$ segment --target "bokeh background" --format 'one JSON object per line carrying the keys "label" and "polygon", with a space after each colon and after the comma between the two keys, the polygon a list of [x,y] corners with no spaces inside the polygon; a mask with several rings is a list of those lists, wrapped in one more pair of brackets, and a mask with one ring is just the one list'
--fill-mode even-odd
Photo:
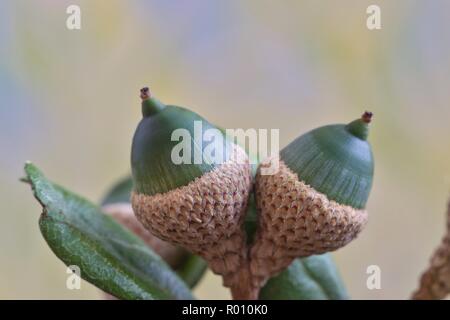
{"label": "bokeh background", "polygon": [[[375,114],[370,138],[376,159],[375,181],[368,205],[371,221],[357,240],[334,254],[351,297],[359,299],[403,299],[409,296],[444,230],[444,210],[450,191],[450,2],[445,0],[349,1],[238,1],[104,1],[100,0],[80,1],[11,1],[0,1],[0,298],[31,298],[100,299],[99,291],[84,281],[80,291],[65,289],[66,267],[52,254],[39,232],[37,222],[41,210],[27,185],[19,182],[25,160],[33,160],[49,178],[96,202],[111,184],[129,172],[130,141],[140,115],[139,88],[147,84],[162,101],[189,107],[213,122],[229,128],[280,128],[281,147],[301,133],[320,125],[350,121],[367,108]],[[199,298],[230,298],[218,277],[209,274],[195,291]],[[70,32],[66,27],[66,7],[74,3],[81,7],[82,30]],[[370,31],[366,28],[366,9],[371,3],[381,6],[382,30]],[[381,267],[381,290],[368,290],[366,286],[366,267],[373,264]]]}

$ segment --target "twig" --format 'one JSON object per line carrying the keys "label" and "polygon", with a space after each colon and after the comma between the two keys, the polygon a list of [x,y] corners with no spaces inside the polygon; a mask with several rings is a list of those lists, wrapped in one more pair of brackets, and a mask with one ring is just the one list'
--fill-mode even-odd
{"label": "twig", "polygon": [[419,287],[412,295],[412,299],[421,300],[436,300],[445,298],[450,292],[450,202],[449,200],[447,211],[447,228],[446,233],[439,246],[434,253],[430,260],[430,264],[427,270],[422,275],[420,280]]}

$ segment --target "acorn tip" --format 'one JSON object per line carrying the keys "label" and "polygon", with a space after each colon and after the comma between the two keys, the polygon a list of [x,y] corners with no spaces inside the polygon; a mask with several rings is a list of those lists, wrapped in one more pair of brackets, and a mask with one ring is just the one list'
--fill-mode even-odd
{"label": "acorn tip", "polygon": [[150,98],[151,96],[151,95],[150,91],[148,87],[142,87],[144,88],[140,89],[140,97],[142,100],[146,100]]}
{"label": "acorn tip", "polygon": [[368,111],[365,111],[361,118],[363,122],[364,122],[368,124],[371,122],[373,115],[373,113]]}

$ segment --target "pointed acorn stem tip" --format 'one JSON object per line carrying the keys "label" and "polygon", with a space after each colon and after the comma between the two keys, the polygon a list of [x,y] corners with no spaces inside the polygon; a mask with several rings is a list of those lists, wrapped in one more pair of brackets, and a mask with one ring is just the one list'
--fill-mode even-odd
{"label": "pointed acorn stem tip", "polygon": [[144,118],[152,116],[156,114],[162,110],[162,109],[166,106],[156,99],[152,97],[151,93],[148,87],[143,87],[140,91],[140,97],[142,100],[142,114]]}
{"label": "pointed acorn stem tip", "polygon": [[144,88],[140,89],[140,97],[143,101],[149,99],[151,97],[151,93],[148,87],[142,87]]}
{"label": "pointed acorn stem tip", "polygon": [[361,118],[363,122],[364,122],[368,124],[371,122],[373,115],[373,113],[368,111],[365,111]]}
{"label": "pointed acorn stem tip", "polygon": [[371,121],[374,113],[366,111],[361,117],[361,118],[353,121],[348,124],[347,124],[346,128],[348,131],[350,133],[356,137],[363,140],[367,140],[368,135],[369,131],[369,124]]}

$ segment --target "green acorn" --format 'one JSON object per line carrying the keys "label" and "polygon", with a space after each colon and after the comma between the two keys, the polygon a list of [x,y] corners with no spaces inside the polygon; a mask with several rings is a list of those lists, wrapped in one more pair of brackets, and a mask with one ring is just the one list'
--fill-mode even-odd
{"label": "green acorn", "polygon": [[[295,258],[313,255],[335,250],[345,245],[357,236],[366,224],[368,216],[365,206],[371,189],[374,167],[373,157],[370,145],[367,140],[372,113],[366,112],[362,117],[346,125],[331,125],[318,128],[297,138],[281,151],[279,157],[267,159],[259,168],[256,178],[256,199],[259,212],[259,224],[255,242],[251,250],[251,272],[255,286],[261,286],[272,276],[286,268]],[[279,167],[274,174],[263,174],[263,169],[269,167]]]}
{"label": "green acorn", "polygon": [[[141,90],[143,118],[140,122],[134,135],[131,156],[132,173],[134,185],[131,200],[136,217],[149,231],[161,239],[183,247],[203,257],[214,272],[223,276],[225,286],[232,287],[236,280],[235,275],[240,266],[246,259],[246,246],[243,222],[252,181],[249,161],[245,151],[225,138],[221,132],[199,115],[182,107],[166,105],[151,97],[147,87]],[[205,136],[214,132],[214,142],[204,143]]]}

